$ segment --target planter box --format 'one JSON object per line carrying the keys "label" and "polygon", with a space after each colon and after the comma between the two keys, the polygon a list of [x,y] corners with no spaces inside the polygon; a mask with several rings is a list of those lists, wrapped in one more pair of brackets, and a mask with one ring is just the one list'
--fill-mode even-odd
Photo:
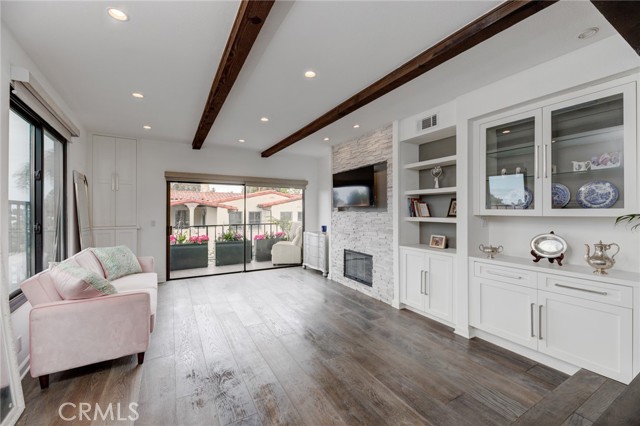
{"label": "planter box", "polygon": [[273,239],[255,240],[254,239],[254,243],[256,247],[255,254],[255,260],[259,262],[267,261],[271,261],[271,250],[274,244],[283,240],[280,238],[271,238]]}
{"label": "planter box", "polygon": [[247,262],[250,262],[252,257],[252,246],[250,241],[215,241],[215,266],[220,266],[236,264],[240,264],[245,262],[245,254]]}
{"label": "planter box", "polygon": [[197,268],[206,268],[208,265],[208,244],[204,243],[205,244],[182,244],[170,245],[170,271]]}

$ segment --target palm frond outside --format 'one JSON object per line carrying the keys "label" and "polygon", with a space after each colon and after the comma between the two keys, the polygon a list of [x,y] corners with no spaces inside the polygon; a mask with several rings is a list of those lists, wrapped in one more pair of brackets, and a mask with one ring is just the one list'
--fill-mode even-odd
{"label": "palm frond outside", "polygon": [[621,223],[625,223],[626,221],[627,225],[629,225],[633,224],[635,222],[639,222],[634,224],[631,228],[631,230],[636,230],[639,226],[640,228],[640,214],[627,214],[629,215],[624,215],[616,218],[615,224],[617,225]]}

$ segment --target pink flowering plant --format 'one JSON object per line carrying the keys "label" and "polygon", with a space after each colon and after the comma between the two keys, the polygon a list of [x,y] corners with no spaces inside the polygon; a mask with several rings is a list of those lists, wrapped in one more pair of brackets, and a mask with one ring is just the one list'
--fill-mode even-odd
{"label": "pink flowering plant", "polygon": [[201,244],[205,243],[209,241],[209,237],[206,235],[200,235],[196,236],[192,236],[189,238],[189,242],[193,244]]}
{"label": "pink flowering plant", "polygon": [[240,241],[244,240],[243,234],[239,232],[235,231],[230,228],[229,228],[216,239],[219,241]]}
{"label": "pink flowering plant", "polygon": [[286,241],[286,237],[287,237],[285,232],[278,232],[274,233],[270,232],[266,232],[265,234],[257,234],[254,236],[254,240],[278,239],[285,239]]}

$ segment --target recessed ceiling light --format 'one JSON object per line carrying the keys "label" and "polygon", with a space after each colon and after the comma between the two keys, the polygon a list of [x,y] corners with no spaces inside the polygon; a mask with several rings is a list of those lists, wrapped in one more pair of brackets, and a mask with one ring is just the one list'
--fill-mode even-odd
{"label": "recessed ceiling light", "polygon": [[144,125],[143,128],[146,130],[150,130],[151,128],[152,127],[148,125]]}
{"label": "recessed ceiling light", "polygon": [[354,127],[352,128],[356,129],[360,127],[360,125],[358,124],[356,124],[352,126]]}
{"label": "recessed ceiling light", "polygon": [[312,70],[307,70],[304,74],[305,77],[310,79],[316,77],[317,73]]}
{"label": "recessed ceiling light", "polygon": [[508,129],[506,129],[502,131],[502,134],[509,134],[511,131]]}
{"label": "recessed ceiling light", "polygon": [[144,96],[142,93],[138,92],[133,92],[132,95],[135,98],[141,99],[145,97]]}
{"label": "recessed ceiling light", "polygon": [[326,136],[323,140],[325,141],[329,141],[330,139],[327,137]]}
{"label": "recessed ceiling light", "polygon": [[598,33],[599,29],[598,27],[592,27],[585,30],[581,33],[579,34],[578,38],[581,39],[586,39],[594,36]]}
{"label": "recessed ceiling light", "polygon": [[243,139],[239,139],[238,141],[239,143],[243,143],[246,141]]}
{"label": "recessed ceiling light", "polygon": [[269,118],[265,117],[261,117],[260,121],[261,120],[263,122],[268,122],[269,120]]}
{"label": "recessed ceiling light", "polygon": [[114,19],[121,22],[128,21],[128,18],[129,19],[127,14],[121,10],[116,8],[108,8],[107,11],[109,16]]}

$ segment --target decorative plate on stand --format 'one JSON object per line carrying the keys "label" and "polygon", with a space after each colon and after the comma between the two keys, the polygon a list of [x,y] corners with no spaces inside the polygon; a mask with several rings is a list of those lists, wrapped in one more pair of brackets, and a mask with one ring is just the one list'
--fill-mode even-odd
{"label": "decorative plate on stand", "polygon": [[568,187],[562,184],[554,183],[552,186],[552,203],[553,207],[557,208],[561,208],[566,206],[569,202],[571,197],[570,191]]}
{"label": "decorative plate on stand", "polygon": [[533,200],[533,194],[529,188],[528,187],[524,187],[524,202],[515,206],[516,209],[527,209],[531,204]]}
{"label": "decorative plate on stand", "polygon": [[608,208],[614,205],[618,199],[619,195],[619,191],[615,185],[608,181],[593,181],[585,184],[579,188],[576,197],[578,204],[583,208]]}

